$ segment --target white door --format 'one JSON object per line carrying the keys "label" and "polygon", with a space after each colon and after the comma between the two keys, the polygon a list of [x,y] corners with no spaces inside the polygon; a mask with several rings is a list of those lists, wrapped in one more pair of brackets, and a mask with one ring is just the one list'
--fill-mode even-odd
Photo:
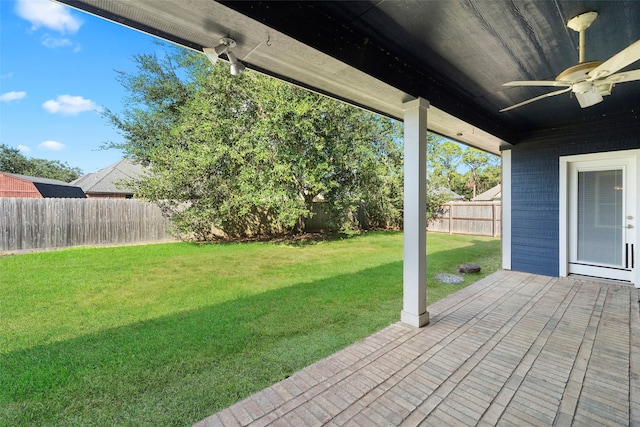
{"label": "white door", "polygon": [[636,206],[636,157],[597,160],[569,161],[567,170],[568,190],[568,273],[630,282],[634,284],[637,255],[636,240],[637,233]]}

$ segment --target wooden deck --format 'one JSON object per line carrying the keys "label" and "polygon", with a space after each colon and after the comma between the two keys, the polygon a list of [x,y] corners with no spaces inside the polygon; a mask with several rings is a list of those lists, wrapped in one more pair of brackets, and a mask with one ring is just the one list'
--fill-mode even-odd
{"label": "wooden deck", "polygon": [[397,323],[199,422],[195,426],[308,426],[331,425],[371,426],[460,425],[503,426],[544,425],[640,425],[640,325],[637,289],[628,286],[500,271],[429,307],[432,322],[422,330]]}

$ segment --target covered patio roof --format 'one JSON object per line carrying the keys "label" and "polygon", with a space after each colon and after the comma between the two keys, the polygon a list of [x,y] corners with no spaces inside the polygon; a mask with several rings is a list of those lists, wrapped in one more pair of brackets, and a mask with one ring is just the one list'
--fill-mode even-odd
{"label": "covered patio roof", "polygon": [[[600,15],[587,31],[586,59],[605,61],[640,38],[640,9],[635,1],[434,1],[406,0],[400,1],[302,2],[182,0],[60,0],[61,2],[197,51],[217,45],[221,37],[233,37],[239,45],[233,51],[248,67],[394,118],[403,119],[403,103],[419,97],[429,100],[429,130],[496,154],[501,148],[538,134],[598,121],[602,126],[639,125],[640,82],[621,83],[599,104],[583,109],[569,93],[549,98],[503,113],[499,109],[558,88],[508,88],[501,85],[512,80],[552,80],[567,67],[578,63],[578,33],[567,28],[566,22],[575,15],[594,10]],[[625,69],[640,68],[633,64]]]}
{"label": "covered patio roof", "polygon": [[352,425],[356,426],[419,425],[539,426],[546,425],[637,425],[640,421],[640,320],[638,306],[638,290],[628,285],[619,285],[500,271],[430,306],[432,322],[428,328],[418,329],[397,323],[197,423],[197,427],[278,425],[287,426]]}

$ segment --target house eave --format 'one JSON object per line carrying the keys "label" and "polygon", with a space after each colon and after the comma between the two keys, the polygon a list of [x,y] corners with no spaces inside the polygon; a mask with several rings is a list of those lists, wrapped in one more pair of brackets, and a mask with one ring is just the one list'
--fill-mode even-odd
{"label": "house eave", "polygon": [[[161,5],[155,0],[140,0],[133,2],[110,0],[56,0],[72,7],[199,52],[204,48],[216,45],[221,37],[231,36],[239,43],[233,52],[250,69],[273,76],[319,93],[336,98],[367,110],[403,121],[403,104],[421,95],[417,92],[399,89],[375,76],[367,74],[350,65],[268,26],[228,6],[217,2],[187,1],[164,1]],[[430,102],[428,130],[449,138],[500,156],[500,148],[509,145],[507,140],[489,131],[453,115],[447,105],[458,101],[441,99],[449,111],[439,107],[438,102]],[[167,19],[160,20],[161,15]]]}

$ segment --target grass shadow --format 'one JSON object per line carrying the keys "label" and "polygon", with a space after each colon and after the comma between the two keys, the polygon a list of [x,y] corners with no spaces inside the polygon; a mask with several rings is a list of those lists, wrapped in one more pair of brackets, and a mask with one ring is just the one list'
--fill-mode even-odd
{"label": "grass shadow", "polygon": [[396,262],[356,273],[279,289],[240,299],[84,336],[62,342],[16,351],[0,356],[0,425],[189,425],[337,350],[397,320],[401,302],[401,262]]}

